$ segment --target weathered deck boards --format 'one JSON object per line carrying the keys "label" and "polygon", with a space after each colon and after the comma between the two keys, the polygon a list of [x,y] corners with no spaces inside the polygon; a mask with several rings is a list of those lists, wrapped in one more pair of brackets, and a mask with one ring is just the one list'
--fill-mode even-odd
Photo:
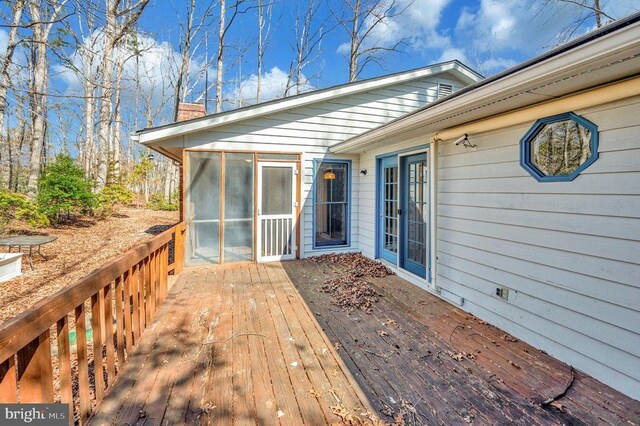
{"label": "weathered deck boards", "polygon": [[177,281],[127,365],[91,420],[91,424],[140,424],[151,425],[168,424],[248,424],[319,425],[338,422],[337,407],[357,415],[370,408],[366,398],[305,304],[280,264],[257,265],[244,264],[186,269]]}
{"label": "weathered deck boards", "polygon": [[[549,356],[489,325],[396,276],[381,278],[366,278],[383,296],[369,315],[361,310],[349,313],[331,304],[329,295],[318,291],[324,281],[345,271],[340,265],[300,261],[283,263],[283,267],[332,342],[340,344],[338,352],[382,418],[391,421],[380,412],[399,412],[404,399],[416,409],[416,417],[408,423],[439,424],[511,424],[534,425],[563,424],[640,424],[640,404],[590,377],[576,371],[573,384],[558,402],[566,408],[564,413],[553,407],[541,407],[540,402],[562,393],[571,381],[571,368]],[[463,352],[473,355],[457,362],[449,355]]]}

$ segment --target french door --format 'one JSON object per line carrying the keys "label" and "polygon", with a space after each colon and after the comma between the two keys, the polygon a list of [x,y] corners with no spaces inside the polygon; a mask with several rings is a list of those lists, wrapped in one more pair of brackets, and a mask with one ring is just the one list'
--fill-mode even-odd
{"label": "french door", "polygon": [[429,246],[427,235],[429,214],[428,177],[427,157],[426,152],[415,154],[384,157],[379,160],[378,193],[378,238],[379,256],[397,266],[423,278],[427,277]]}
{"label": "french door", "polygon": [[400,201],[401,205],[400,218],[400,248],[399,267],[421,277],[426,278],[428,251],[427,235],[428,213],[428,174],[426,153],[421,153],[401,158],[401,188]]}
{"label": "french door", "polygon": [[380,257],[394,264],[397,264],[398,246],[398,237],[399,225],[398,216],[399,202],[398,198],[399,194],[399,181],[398,160],[397,156],[382,158],[380,161],[380,168],[381,178],[380,183],[379,217],[380,221],[379,226],[379,236]]}
{"label": "french door", "polygon": [[257,237],[257,258],[258,262],[294,259],[296,252],[295,242],[296,210],[296,197],[295,172],[297,168],[297,163],[269,162],[258,162],[258,187],[257,218],[258,222]]}

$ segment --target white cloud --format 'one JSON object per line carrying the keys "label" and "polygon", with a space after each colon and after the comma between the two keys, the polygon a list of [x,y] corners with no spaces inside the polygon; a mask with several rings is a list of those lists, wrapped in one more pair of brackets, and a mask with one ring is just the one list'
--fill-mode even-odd
{"label": "white cloud", "polygon": [[[455,47],[463,49],[467,57],[474,60],[473,64],[481,73],[489,74],[513,65],[522,60],[540,53],[566,40],[567,35],[575,37],[594,29],[595,18],[586,19],[584,23],[575,28],[576,23],[585,17],[591,11],[570,2],[523,2],[519,0],[481,0],[478,9],[464,8],[461,12],[455,28]],[[639,5],[637,0],[619,0],[603,3],[604,12],[616,18],[621,18],[638,9]],[[567,30],[576,28],[571,32]]]}
{"label": "white cloud", "polygon": [[[288,77],[287,73],[277,67],[273,67],[272,69],[262,74],[260,84],[261,91],[260,102],[263,102],[283,97],[287,85]],[[256,74],[252,74],[242,81],[239,86],[229,92],[225,93],[225,97],[233,108],[254,104],[256,103],[258,79]],[[302,75],[302,85],[300,93],[313,90],[316,88]],[[295,94],[295,88],[289,94]]]}
{"label": "white cloud", "polygon": [[453,60],[457,60],[465,64],[469,63],[464,49],[453,47],[449,47],[444,49],[440,57],[437,62],[444,62]]}
{"label": "white cloud", "polygon": [[[389,14],[396,16],[386,18],[375,26],[365,41],[366,46],[392,47],[404,39],[412,49],[419,49],[437,44],[439,38],[436,29],[441,19],[442,12],[451,0],[396,0]],[[350,43],[344,43],[338,46],[337,52],[341,54],[348,54],[350,50]],[[367,28],[371,26],[376,18],[372,16],[364,23],[363,28]],[[382,8],[386,8],[391,4],[391,0],[382,1]]]}

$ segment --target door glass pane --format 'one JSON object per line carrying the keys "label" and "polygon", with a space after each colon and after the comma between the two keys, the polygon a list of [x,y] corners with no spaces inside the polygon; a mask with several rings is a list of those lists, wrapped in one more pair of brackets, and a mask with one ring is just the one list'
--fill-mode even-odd
{"label": "door glass pane", "polygon": [[398,250],[397,243],[397,232],[398,218],[397,214],[398,206],[397,191],[398,183],[398,166],[394,165],[389,167],[385,167],[383,171],[384,179],[384,214],[384,231],[383,248],[388,251],[396,254]]}
{"label": "door glass pane", "polygon": [[291,167],[264,166],[262,169],[261,185],[262,195],[261,215],[269,215],[292,214],[292,197],[293,171]]}
{"label": "door glass pane", "polygon": [[324,243],[339,244],[347,244],[346,219],[346,205],[342,203],[334,204],[322,204],[316,205],[316,244],[321,245]]}
{"label": "door glass pane", "polygon": [[210,263],[218,263],[220,259],[219,252],[220,220],[220,183],[221,161],[219,153],[197,152],[188,152],[187,156],[186,209],[186,219],[189,232],[187,237],[186,260],[187,264]]}
{"label": "door glass pane", "polygon": [[409,187],[407,205],[408,212],[407,225],[407,259],[417,264],[426,266],[426,233],[427,211],[427,175],[426,160],[415,162],[408,163],[408,185]]}
{"label": "door glass pane", "polygon": [[348,165],[345,163],[323,163],[318,166],[316,177],[316,202],[347,202],[347,169]]}
{"label": "door glass pane", "polygon": [[253,154],[231,153],[225,153],[225,183],[224,190],[225,194],[224,211],[224,262],[245,261],[253,261],[253,252],[254,220],[253,212],[254,202],[254,163]]}
{"label": "door glass pane", "polygon": [[261,160],[278,160],[297,161],[298,159],[298,155],[296,154],[290,154],[268,153],[258,153],[258,159]]}

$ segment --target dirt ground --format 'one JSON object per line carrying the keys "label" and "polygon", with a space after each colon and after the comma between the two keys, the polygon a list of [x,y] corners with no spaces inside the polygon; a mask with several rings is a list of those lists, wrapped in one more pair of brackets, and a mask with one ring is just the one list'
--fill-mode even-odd
{"label": "dirt ground", "polygon": [[[72,283],[122,253],[157,234],[178,221],[178,213],[126,208],[122,208],[114,215],[106,219],[83,219],[72,225],[33,230],[18,228],[12,230],[11,234],[39,234],[57,236],[58,241],[42,246],[42,253],[49,259],[46,260],[34,253],[34,271],[29,268],[28,254],[24,255],[22,261],[22,275],[12,280],[0,283],[0,324],[21,312],[43,298]],[[1,252],[7,248],[0,248]]]}

